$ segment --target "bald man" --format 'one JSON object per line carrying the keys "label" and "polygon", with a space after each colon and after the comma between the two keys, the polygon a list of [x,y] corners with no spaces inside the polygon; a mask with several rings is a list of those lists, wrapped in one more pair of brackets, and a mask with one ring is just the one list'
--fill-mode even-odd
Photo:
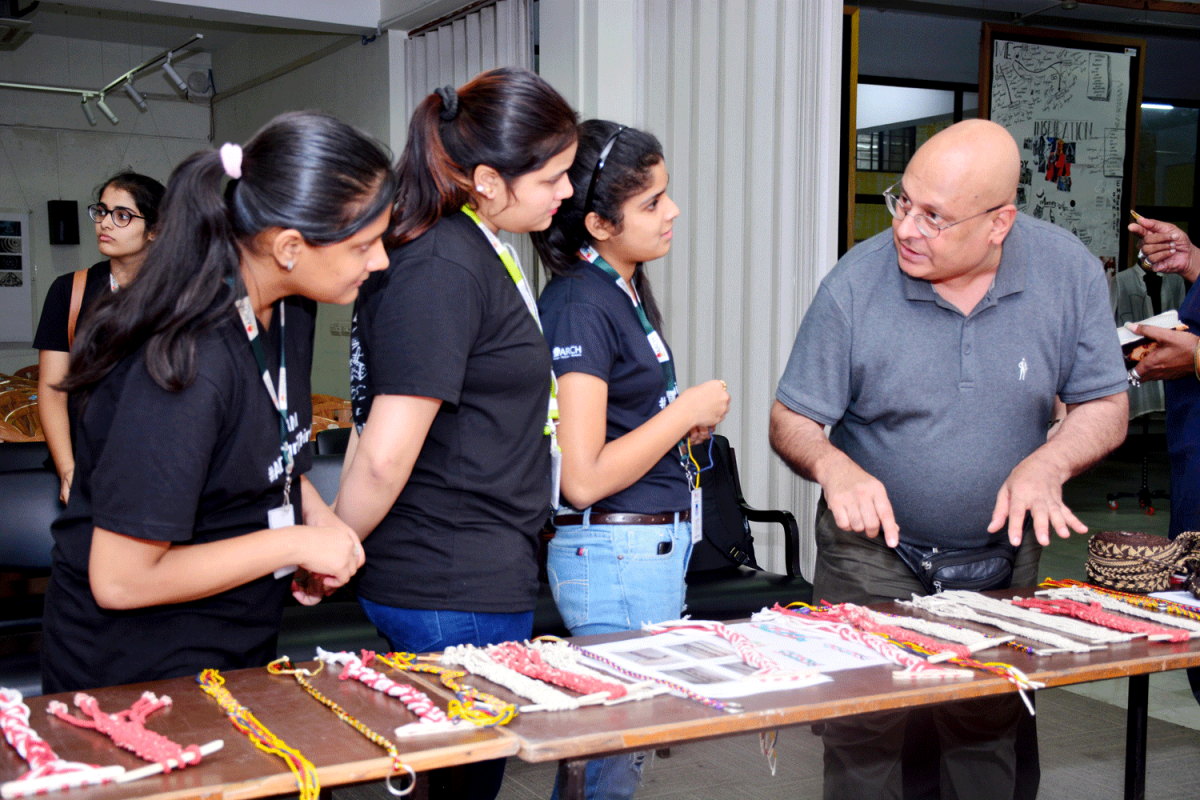
{"label": "bald man", "polygon": [[[1073,234],[1018,212],[1014,204],[1021,162],[1016,143],[1004,128],[987,120],[970,120],[953,125],[928,140],[914,155],[900,182],[885,192],[893,228],[856,246],[828,273],[803,320],[771,412],[771,446],[800,476],[820,483],[814,597],[832,602],[872,603],[930,593],[934,576],[917,577],[922,557],[934,548],[966,550],[984,589],[1035,584],[1040,547],[1049,544],[1050,530],[1062,537],[1088,530],[1061,500],[1062,483],[1100,460],[1123,440],[1127,426],[1127,378],[1111,319],[1107,283],[1100,263]],[[942,748],[941,797],[1012,799],[1014,790],[1014,732],[1023,710],[1016,696],[944,705],[932,715]],[[897,711],[825,726],[825,797],[901,797],[900,747],[906,714]],[[1056,394],[1069,410],[1054,436],[1046,438]]]}

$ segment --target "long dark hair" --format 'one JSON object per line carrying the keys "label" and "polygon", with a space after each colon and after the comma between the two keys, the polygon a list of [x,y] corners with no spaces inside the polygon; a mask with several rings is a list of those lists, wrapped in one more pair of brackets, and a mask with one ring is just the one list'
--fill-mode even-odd
{"label": "long dark hair", "polygon": [[491,166],[509,183],[521,175],[538,169],[575,141],[578,117],[564,98],[537,74],[520,68],[501,68],[482,73],[456,91],[450,86],[428,95],[417,108],[410,122],[406,146],[397,166],[399,183],[393,229],[388,243],[391,247],[413,240],[430,228],[443,216],[453,213],[474,197],[474,169],[480,165]]}
{"label": "long dark hair", "polygon": [[220,190],[226,172],[217,150],[200,151],[183,161],[171,175],[161,209],[161,227],[136,278],[125,288],[100,300],[83,326],[72,350],[68,375],[59,389],[88,391],[120,361],[144,345],[148,372],[162,388],[175,392],[190,385],[196,373],[196,342],[203,333],[232,318],[234,300],[245,292],[241,277],[239,248],[252,249],[256,235],[271,228],[297,229],[310,245],[320,246],[346,240],[388,210],[395,192],[395,179],[387,152],[371,138],[330,115],[299,111],[274,118],[247,143],[242,153],[241,176]]}
{"label": "long dark hair", "polygon": [[[532,233],[531,237],[541,259],[551,275],[570,276],[579,268],[579,251],[582,245],[594,243],[584,223],[587,212],[592,211],[619,231],[623,222],[622,207],[627,200],[647,188],[652,180],[652,168],[664,160],[662,145],[652,134],[609,121],[592,119],[579,124],[578,147],[574,161],[568,172],[574,195],[563,202],[548,229]],[[662,317],[643,266],[638,264],[633,275],[633,284],[649,319],[656,329],[662,330]],[[596,174],[601,152],[611,138],[613,142],[602,169]],[[591,208],[584,208],[590,193]]]}
{"label": "long dark hair", "polygon": [[153,178],[130,170],[125,170],[106,180],[96,191],[96,203],[100,202],[104,191],[110,187],[128,192],[132,197],[137,208],[132,209],[144,217],[145,231],[149,233],[155,231],[159,216],[159,208],[164,196],[165,188],[160,182]]}

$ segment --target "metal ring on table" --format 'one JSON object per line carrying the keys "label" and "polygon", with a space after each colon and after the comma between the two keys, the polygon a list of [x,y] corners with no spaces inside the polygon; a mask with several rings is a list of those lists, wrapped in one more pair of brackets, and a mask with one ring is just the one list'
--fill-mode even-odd
{"label": "metal ring on table", "polygon": [[385,784],[388,791],[394,796],[403,797],[411,793],[415,786],[417,778],[415,771],[408,764],[401,764],[401,766],[408,774],[410,778],[409,784],[407,788],[400,790],[396,789],[392,784],[392,779],[393,775],[389,773],[385,780]]}

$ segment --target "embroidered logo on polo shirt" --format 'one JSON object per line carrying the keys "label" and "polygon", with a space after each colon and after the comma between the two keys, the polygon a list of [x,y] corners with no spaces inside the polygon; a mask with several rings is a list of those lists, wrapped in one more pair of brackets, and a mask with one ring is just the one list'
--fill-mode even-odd
{"label": "embroidered logo on polo shirt", "polygon": [[1028,364],[1025,358],[1022,358],[1018,365],[1019,375],[1019,380],[1024,382],[1028,369]]}
{"label": "embroidered logo on polo shirt", "polygon": [[572,345],[568,346],[557,346],[552,349],[552,360],[559,360],[582,357],[582,346],[578,345]]}

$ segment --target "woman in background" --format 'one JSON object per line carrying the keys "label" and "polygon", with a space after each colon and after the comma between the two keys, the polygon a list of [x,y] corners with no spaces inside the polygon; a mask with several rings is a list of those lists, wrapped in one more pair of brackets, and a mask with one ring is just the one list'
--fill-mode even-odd
{"label": "woman in background", "polygon": [[85,270],[58,277],[50,286],[32,346],[39,351],[38,409],[48,448],[61,481],[60,500],[66,504],[75,467],[66,393],[56,388],[66,376],[71,346],[79,322],[86,317],[97,299],[128,284],[138,272],[149,245],[156,235],[159,208],[165,189],[156,179],[130,171],[124,171],[108,179],[97,193],[97,202],[87,208],[95,226],[98,249],[107,259]]}
{"label": "woman in background", "polygon": [[305,590],[286,577],[296,565],[323,578],[325,587],[342,585],[363,562],[360,540],[329,509],[303,474],[310,467],[311,369],[316,302],[350,303],[370,272],[387,266],[382,238],[388,226],[396,180],[385,151],[355,129],[325,114],[295,113],[273,119],[242,148],[231,144],[192,155],[174,171],[163,203],[161,233],[133,283],[101,301],[80,331],[63,388],[79,403],[76,477],[67,509],[53,526],[55,544],[44,618],[43,677],[47,693],[194,674],[205,668],[230,669],[264,665],[273,658],[283,602],[290,586],[302,602],[319,599],[321,587]]}
{"label": "woman in background", "polygon": [[[356,589],[365,612],[396,651],[427,652],[461,644],[482,645],[530,637],[538,587],[536,558],[539,533],[550,514],[551,437],[547,435],[551,377],[551,358],[540,331],[533,296],[511,250],[499,243],[498,232],[519,234],[545,229],[572,188],[565,175],[575,153],[577,115],[556,91],[531,71],[509,68],[485,72],[461,88],[445,87],[428,96],[415,111],[398,169],[399,184],[389,269],[367,282],[356,304],[351,344],[351,395],[356,430],[346,455],[336,512],[363,538],[368,560]],[[430,777],[431,795],[491,798],[500,790],[503,761]]]}
{"label": "woman in background", "polygon": [[[539,300],[545,335],[555,357],[560,415],[558,434],[563,456],[562,495],[574,510],[560,508],[548,552],[548,572],[556,603],[573,636],[639,629],[643,624],[680,618],[684,603],[684,577],[692,546],[690,516],[695,475],[688,467],[686,445],[702,443],[727,413],[730,401],[724,382],[717,379],[679,392],[671,352],[661,337],[662,321],[643,264],[668,254],[679,209],[667,194],[668,175],[659,141],[648,133],[597,119],[580,125],[579,148],[569,174],[574,192],[548,230],[533,237],[539,253],[553,276]],[[631,798],[641,776],[643,752],[589,762],[587,773],[588,798]]]}

